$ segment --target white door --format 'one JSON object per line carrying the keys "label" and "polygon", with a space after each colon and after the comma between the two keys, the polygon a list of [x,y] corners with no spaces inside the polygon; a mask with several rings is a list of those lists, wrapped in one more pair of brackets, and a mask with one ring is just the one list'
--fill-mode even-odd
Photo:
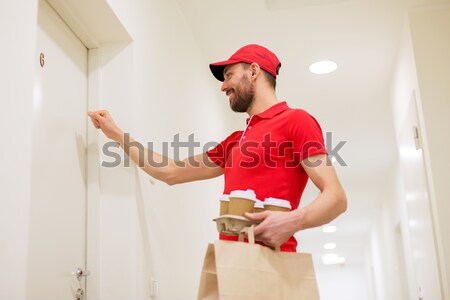
{"label": "white door", "polygon": [[410,235],[415,277],[416,282],[412,284],[416,289],[411,291],[410,295],[417,295],[417,298],[425,300],[437,300],[442,299],[439,276],[435,242],[427,180],[420,137],[417,109],[415,96],[413,93],[400,137],[400,157],[404,179],[408,224]]}
{"label": "white door", "polygon": [[88,50],[49,5],[45,0],[39,0],[36,58],[36,78],[33,102],[34,106],[31,183],[31,200],[28,259],[27,299],[64,300],[76,299],[75,294],[78,288],[85,289],[85,278],[79,282],[73,273],[78,267],[85,271],[86,227],[86,166],[87,80],[87,58]]}

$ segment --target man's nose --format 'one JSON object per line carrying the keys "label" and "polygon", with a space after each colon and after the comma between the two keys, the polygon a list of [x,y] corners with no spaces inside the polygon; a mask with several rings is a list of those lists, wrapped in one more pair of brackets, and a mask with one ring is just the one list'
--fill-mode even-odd
{"label": "man's nose", "polygon": [[221,86],[221,90],[222,92],[226,92],[227,88],[227,85],[225,81],[224,81]]}

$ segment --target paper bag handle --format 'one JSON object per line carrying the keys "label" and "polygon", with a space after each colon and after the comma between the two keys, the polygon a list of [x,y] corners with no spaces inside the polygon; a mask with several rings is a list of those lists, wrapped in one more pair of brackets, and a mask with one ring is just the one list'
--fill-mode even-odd
{"label": "paper bag handle", "polygon": [[245,227],[240,231],[239,236],[239,241],[243,243],[245,235],[246,233],[250,244],[255,244],[254,229],[254,225],[249,226],[251,227]]}
{"label": "paper bag handle", "polygon": [[[245,235],[246,233],[250,244],[255,244],[254,227],[254,225],[249,226],[251,227],[245,227],[240,231],[239,236],[239,241],[243,243]],[[280,246],[279,246],[274,249],[276,252],[280,252]]]}

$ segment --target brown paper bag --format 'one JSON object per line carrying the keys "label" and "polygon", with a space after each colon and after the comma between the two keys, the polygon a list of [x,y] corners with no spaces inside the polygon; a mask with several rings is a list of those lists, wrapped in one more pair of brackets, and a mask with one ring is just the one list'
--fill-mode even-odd
{"label": "brown paper bag", "polygon": [[269,248],[254,243],[254,239],[249,232],[249,243],[226,241],[218,241],[208,245],[200,281],[198,300],[319,300],[319,294],[311,255],[306,253],[292,253],[275,251]]}

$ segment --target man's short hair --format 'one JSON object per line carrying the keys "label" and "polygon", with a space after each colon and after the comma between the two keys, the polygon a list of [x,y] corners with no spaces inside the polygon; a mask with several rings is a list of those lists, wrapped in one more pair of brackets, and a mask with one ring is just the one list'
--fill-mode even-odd
{"label": "man's short hair", "polygon": [[[268,72],[263,69],[259,69],[262,71],[266,78],[270,86],[275,90],[276,88],[276,78]],[[248,69],[250,66],[250,64],[244,62],[240,63],[243,65],[244,70]]]}

